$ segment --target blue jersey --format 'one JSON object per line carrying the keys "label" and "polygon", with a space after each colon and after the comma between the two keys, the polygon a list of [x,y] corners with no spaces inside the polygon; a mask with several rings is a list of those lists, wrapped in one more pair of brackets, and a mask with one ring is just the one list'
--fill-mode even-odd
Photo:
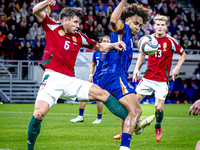
{"label": "blue jersey", "polygon": [[93,54],[93,56],[92,63],[96,65],[95,72],[93,76],[93,83],[96,84],[98,83],[98,77],[101,72],[103,64],[104,56],[106,54],[104,54],[100,52],[95,51]]}
{"label": "blue jersey", "polygon": [[115,32],[113,31],[111,34],[111,43],[122,41],[126,44],[126,50],[124,51],[112,50],[105,54],[104,59],[102,71],[100,75],[113,73],[122,74],[126,76],[127,78],[128,74],[127,72],[131,63],[133,54],[133,41],[130,27],[127,24],[123,23],[119,31]]}
{"label": "blue jersey", "polygon": [[118,100],[128,94],[135,93],[134,87],[129,84],[127,80],[128,73],[127,72],[131,63],[132,59],[133,51],[133,42],[131,32],[129,26],[126,24],[122,23],[122,25],[119,31],[115,32],[113,31],[111,34],[111,43],[122,41],[126,44],[126,51],[122,51],[112,50],[105,54],[104,59],[102,71],[101,71],[98,84],[101,88],[106,90],[111,94]]}

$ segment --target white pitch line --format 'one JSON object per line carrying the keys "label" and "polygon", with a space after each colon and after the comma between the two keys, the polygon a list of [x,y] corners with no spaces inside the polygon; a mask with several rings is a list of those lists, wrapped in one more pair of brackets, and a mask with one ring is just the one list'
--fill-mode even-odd
{"label": "white pitch line", "polygon": [[[72,114],[72,116],[77,115],[79,114],[75,113],[77,114],[73,113],[48,113],[46,114],[57,115],[67,115],[71,116]],[[189,118],[183,117],[165,117],[163,118],[174,119],[200,119],[199,117],[194,118],[188,117]],[[0,113],[18,113],[27,114],[25,113],[33,114],[33,112],[21,112],[7,111],[0,111]],[[84,114],[84,116],[96,116],[96,114]],[[142,116],[139,118],[146,118],[149,116]],[[112,115],[102,115],[105,116],[114,116]]]}

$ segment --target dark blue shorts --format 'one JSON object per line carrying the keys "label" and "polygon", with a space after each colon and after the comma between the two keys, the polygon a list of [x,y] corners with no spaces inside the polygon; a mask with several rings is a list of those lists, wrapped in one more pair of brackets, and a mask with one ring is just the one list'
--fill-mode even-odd
{"label": "dark blue shorts", "polygon": [[93,83],[97,85],[99,84],[99,80],[97,80],[93,79]]}
{"label": "dark blue shorts", "polygon": [[101,88],[106,90],[111,94],[117,99],[119,100],[119,99],[128,94],[134,93],[135,95],[135,90],[133,86],[128,83],[127,79],[124,75],[116,74],[106,74],[102,75],[99,79],[99,83],[98,84]]}

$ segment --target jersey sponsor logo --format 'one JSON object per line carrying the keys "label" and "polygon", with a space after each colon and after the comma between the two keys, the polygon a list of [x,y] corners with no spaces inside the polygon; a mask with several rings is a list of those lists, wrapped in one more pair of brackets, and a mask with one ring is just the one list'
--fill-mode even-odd
{"label": "jersey sponsor logo", "polygon": [[167,45],[166,41],[164,44],[163,42],[163,51],[166,51]]}
{"label": "jersey sponsor logo", "polygon": [[64,30],[59,30],[58,33],[60,36],[64,36],[65,34]]}
{"label": "jersey sponsor logo", "polygon": [[77,40],[75,36],[73,36],[72,39],[74,42],[77,42]]}

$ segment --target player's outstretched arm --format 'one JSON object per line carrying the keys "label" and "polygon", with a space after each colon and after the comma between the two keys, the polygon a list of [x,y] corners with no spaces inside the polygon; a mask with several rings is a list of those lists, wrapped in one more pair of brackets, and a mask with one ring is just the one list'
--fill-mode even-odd
{"label": "player's outstretched arm", "polygon": [[33,7],[33,12],[37,18],[39,22],[40,21],[43,21],[44,17],[45,19],[46,13],[44,11],[45,8],[50,5],[50,6],[54,6],[56,4],[56,0],[46,0],[44,1],[43,1],[39,3]]}
{"label": "player's outstretched arm", "polygon": [[133,82],[137,81],[139,77],[139,69],[141,65],[145,58],[145,55],[141,54],[143,53],[140,53],[135,67],[133,75]]}
{"label": "player's outstretched arm", "polygon": [[127,0],[122,0],[119,4],[114,11],[111,16],[110,21],[112,28],[115,32],[119,30],[122,24],[122,23],[119,19],[123,10],[124,7],[127,2]]}
{"label": "player's outstretched arm", "polygon": [[177,77],[179,73],[179,71],[186,58],[186,54],[184,51],[179,59],[178,63],[177,64],[174,69],[173,69],[171,74],[172,78],[172,79],[174,82]]}
{"label": "player's outstretched arm", "polygon": [[118,41],[120,42],[112,43],[98,43],[94,46],[96,47],[92,47],[94,48],[92,49],[103,53],[107,53],[108,51],[116,49],[117,50],[126,50],[126,44],[122,41]]}
{"label": "player's outstretched arm", "polygon": [[198,100],[190,107],[189,111],[189,115],[191,115],[192,110],[193,111],[193,115],[197,115],[200,114],[200,99]]}

